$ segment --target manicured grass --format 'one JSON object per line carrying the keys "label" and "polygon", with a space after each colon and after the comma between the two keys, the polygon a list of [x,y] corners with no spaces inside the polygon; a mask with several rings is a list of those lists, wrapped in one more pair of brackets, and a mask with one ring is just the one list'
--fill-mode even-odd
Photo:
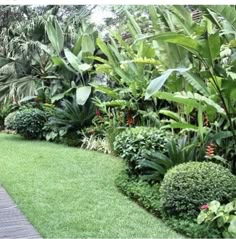
{"label": "manicured grass", "polygon": [[86,238],[90,237],[99,238],[167,238],[180,238],[181,236],[171,230],[160,220],[150,214],[120,193],[114,185],[115,178],[122,168],[123,162],[116,158],[95,152],[77,149],[51,143],[36,141],[27,141],[18,136],[12,135],[0,134],[0,182],[17,203],[29,220],[35,227],[43,237],[64,238]]}

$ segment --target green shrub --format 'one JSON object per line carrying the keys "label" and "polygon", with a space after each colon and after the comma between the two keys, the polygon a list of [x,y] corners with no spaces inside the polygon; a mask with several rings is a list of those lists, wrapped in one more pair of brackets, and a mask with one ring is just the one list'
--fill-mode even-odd
{"label": "green shrub", "polygon": [[122,171],[118,176],[115,181],[116,186],[127,196],[134,200],[139,204],[151,212],[156,215],[160,215],[160,201],[159,188],[159,184],[151,185],[141,180],[136,177],[129,177],[129,176],[126,171]]}
{"label": "green shrub", "polygon": [[112,127],[108,129],[106,133],[106,138],[109,145],[111,151],[115,154],[116,154],[114,147],[114,143],[117,135],[118,135],[125,129],[123,128],[116,127]]}
{"label": "green shrub", "polygon": [[118,135],[115,140],[114,145],[114,149],[116,153],[126,160],[130,174],[139,175],[140,173],[138,162],[144,158],[144,150],[150,150],[157,151],[162,153],[166,152],[166,144],[169,138],[171,138],[171,134],[169,134],[156,128],[140,127],[132,128],[127,129]]}
{"label": "green shrub", "polygon": [[17,111],[15,119],[15,126],[17,133],[28,139],[33,139],[42,138],[43,132],[43,130],[42,130],[47,119],[45,112],[35,108],[30,108],[19,111]]}
{"label": "green shrub", "polygon": [[10,130],[15,130],[16,128],[15,122],[16,114],[18,112],[15,112],[17,111],[13,112],[7,115],[7,116],[4,121],[4,123],[5,129]]}
{"label": "green shrub", "polygon": [[202,205],[213,200],[217,200],[221,202],[229,202],[236,194],[236,177],[227,169],[220,165],[209,162],[190,162],[178,165],[168,171],[165,176],[161,185],[160,191],[161,199],[161,208],[163,215],[170,216],[175,216],[177,215],[185,218],[188,217],[196,217],[198,214]]}
{"label": "green shrub", "polygon": [[[118,176],[115,181],[116,186],[127,196],[135,201],[146,209],[153,214],[159,217],[161,216],[160,205],[160,201],[159,184],[151,185],[145,182],[134,176],[130,177],[126,171],[122,171]],[[175,217],[168,217],[170,218],[165,218],[165,222],[172,228],[176,231],[191,238],[220,238],[221,233],[218,229],[210,227],[203,225],[198,225],[195,219],[183,219]]]}

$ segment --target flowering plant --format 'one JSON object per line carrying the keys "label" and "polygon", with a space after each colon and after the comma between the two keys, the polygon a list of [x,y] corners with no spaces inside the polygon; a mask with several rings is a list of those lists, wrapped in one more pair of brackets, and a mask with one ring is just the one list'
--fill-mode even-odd
{"label": "flowering plant", "polygon": [[220,202],[214,200],[208,204],[206,204],[201,207],[201,211],[197,219],[198,224],[206,223],[210,226],[216,227],[220,229],[221,232],[222,230],[222,236],[226,238],[235,238],[236,236],[236,197],[233,201],[225,205],[221,205]]}

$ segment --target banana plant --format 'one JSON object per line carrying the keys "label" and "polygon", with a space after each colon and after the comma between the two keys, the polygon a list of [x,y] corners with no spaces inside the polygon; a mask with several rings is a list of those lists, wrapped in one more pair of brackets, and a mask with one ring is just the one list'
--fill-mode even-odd
{"label": "banana plant", "polygon": [[[107,79],[107,85],[93,84],[91,85],[95,87],[95,90],[104,94],[110,97],[110,99],[107,103],[107,107],[114,107],[125,112],[132,111],[133,117],[137,117],[141,118],[142,116],[141,112],[149,108],[155,109],[155,102],[151,98],[149,102],[144,101],[145,94],[145,90],[151,79],[159,75],[163,68],[161,63],[156,55],[155,48],[150,44],[143,41],[135,41],[141,33],[141,30],[133,16],[127,10],[125,11],[128,20],[128,24],[131,34],[131,39],[125,40],[116,32],[110,32],[108,42],[104,42],[101,37],[97,39],[97,44],[101,51],[105,55],[105,59],[103,58],[94,57],[94,59],[100,63],[96,67],[96,72],[105,75]],[[133,42],[134,42],[129,44],[128,41]]]}
{"label": "banana plant", "polygon": [[59,93],[52,96],[52,101],[54,102],[60,100],[75,90],[76,90],[76,96],[77,104],[84,105],[90,95],[92,90],[88,83],[90,79],[89,72],[92,67],[92,63],[91,59],[87,59],[88,57],[93,55],[95,50],[95,43],[96,33],[92,27],[92,26],[83,24],[77,36],[77,38],[71,50],[65,47],[63,32],[61,27],[55,18],[49,18],[46,27],[46,31],[49,39],[53,48],[53,52],[46,51],[51,55],[51,67],[57,69],[58,73],[63,75],[69,83],[69,88]]}
{"label": "banana plant", "polygon": [[[223,61],[222,56],[222,48],[228,47],[229,51],[233,53],[234,51],[234,41],[226,42],[219,30],[220,25],[216,23],[217,16],[222,15],[225,23],[226,20],[229,26],[230,23],[232,30],[235,24],[234,20],[236,16],[235,10],[230,7],[223,6],[221,7],[207,7],[209,14],[215,11],[214,20],[210,19],[203,19],[206,24],[204,29],[194,34],[187,33],[185,29],[179,32],[173,31],[162,33],[149,34],[140,38],[141,41],[146,40],[150,42],[157,41],[172,44],[182,48],[188,51],[192,59],[192,63],[193,65],[191,71],[182,74],[184,79],[190,84],[196,92],[213,101],[223,109],[227,117],[236,146],[236,139],[235,128],[231,116],[235,114],[235,99],[233,99],[234,92],[233,89],[235,76],[232,70],[235,66],[235,61],[233,55],[229,57],[228,61]],[[159,91],[158,85],[150,84],[147,89],[146,96],[150,98],[150,88],[152,89],[151,93]],[[233,158],[233,170],[236,171],[236,162]],[[223,32],[228,35],[233,34],[230,32]],[[212,119],[216,118],[216,114],[213,118],[211,114]],[[208,115],[208,110],[204,112]],[[212,13],[210,17],[214,17]],[[191,98],[185,100],[193,100]]]}

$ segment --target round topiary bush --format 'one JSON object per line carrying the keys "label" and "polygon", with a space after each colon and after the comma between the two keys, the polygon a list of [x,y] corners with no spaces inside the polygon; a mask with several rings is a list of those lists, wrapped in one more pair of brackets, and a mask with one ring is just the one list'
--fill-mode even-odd
{"label": "round topiary bush", "polygon": [[221,202],[227,202],[236,196],[236,177],[226,168],[211,162],[190,162],[178,165],[171,169],[167,172],[160,187],[161,209],[164,216],[180,216],[184,218],[191,217],[195,217],[198,215],[201,206],[213,200],[217,200]]}
{"label": "round topiary bush", "polygon": [[114,149],[116,153],[126,160],[130,174],[139,175],[139,169],[138,164],[139,160],[142,160],[144,156],[143,154],[143,150],[156,151],[163,153],[167,151],[166,144],[172,136],[171,134],[165,131],[165,132],[161,130],[156,128],[146,127],[138,127],[134,128],[127,129],[116,136],[114,143]]}
{"label": "round topiary bush", "polygon": [[29,108],[19,111],[17,111],[15,118],[15,128],[17,132],[18,133],[28,139],[33,139],[42,138],[43,132],[42,128],[43,128],[45,123],[47,119],[45,112],[40,110],[36,108]]}
{"label": "round topiary bush", "polygon": [[5,129],[10,130],[15,130],[16,128],[15,123],[16,113],[18,112],[14,111],[16,112],[13,112],[7,115],[4,121],[4,125]]}

